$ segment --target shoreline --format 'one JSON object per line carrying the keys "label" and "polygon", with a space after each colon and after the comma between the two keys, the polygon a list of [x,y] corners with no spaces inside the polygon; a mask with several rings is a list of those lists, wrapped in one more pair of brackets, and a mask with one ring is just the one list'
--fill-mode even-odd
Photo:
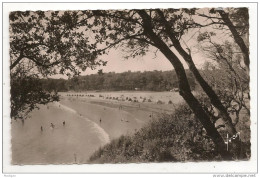
{"label": "shoreline", "polygon": [[151,112],[147,111],[139,110],[132,110],[128,108],[130,107],[125,106],[121,109],[118,108],[118,103],[117,105],[109,103],[94,103],[89,99],[80,100],[74,99],[62,99],[60,103],[75,110],[83,117],[89,118],[89,119],[97,124],[105,130],[108,134],[111,140],[115,139],[123,135],[131,134],[139,129],[147,122],[151,119],[149,116]]}
{"label": "shoreline", "polygon": [[[24,125],[18,121],[12,123],[12,149],[12,164],[17,165],[34,165],[57,164],[87,164],[90,156],[102,146],[123,135],[131,135],[141,128],[158,114],[175,111],[173,105],[165,104],[157,104],[153,102],[150,103],[122,101],[104,99],[97,96],[93,97],[83,96],[85,97],[69,97],[65,95],[69,93],[61,93],[61,99],[59,103],[50,103],[47,105],[40,105],[40,109],[32,111],[31,118],[25,120]],[[55,129],[50,126],[51,122],[55,125]],[[65,120],[67,125],[61,125]],[[165,96],[166,100],[168,95],[166,92]],[[153,100],[157,97],[153,95]],[[40,130],[43,126],[43,131]]]}

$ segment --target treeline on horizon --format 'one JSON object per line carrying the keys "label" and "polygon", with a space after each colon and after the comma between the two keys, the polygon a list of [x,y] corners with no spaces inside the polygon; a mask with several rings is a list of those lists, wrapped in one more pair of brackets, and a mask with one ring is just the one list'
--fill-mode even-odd
{"label": "treeline on horizon", "polygon": [[[178,83],[176,74],[174,70],[168,71],[161,71],[153,70],[155,71],[133,72],[129,71],[121,73],[110,72],[108,73],[101,73],[74,77],[70,79],[42,79],[43,90],[59,92],[72,91],[84,91],[89,90],[110,91],[131,90],[135,90],[137,89],[143,91],[169,91],[174,88],[178,88]],[[186,70],[187,76],[192,90],[194,90],[196,84],[193,76],[189,70]]]}

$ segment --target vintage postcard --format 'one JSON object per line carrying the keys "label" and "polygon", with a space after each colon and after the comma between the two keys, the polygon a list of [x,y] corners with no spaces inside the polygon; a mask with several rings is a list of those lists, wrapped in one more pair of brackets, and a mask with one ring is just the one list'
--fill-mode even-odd
{"label": "vintage postcard", "polygon": [[[4,84],[3,143],[4,173],[34,173],[45,172],[56,173],[123,172],[127,173],[142,172],[154,173],[158,172],[171,173],[257,173],[257,95],[256,91],[257,69],[256,29],[257,9],[254,3],[99,3],[3,3],[3,24],[4,56],[3,60]],[[37,169],[32,168],[37,165]]]}

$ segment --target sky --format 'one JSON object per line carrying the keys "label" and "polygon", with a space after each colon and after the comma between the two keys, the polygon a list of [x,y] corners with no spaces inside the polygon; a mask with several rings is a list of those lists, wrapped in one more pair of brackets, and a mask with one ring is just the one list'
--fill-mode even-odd
{"label": "sky", "polygon": [[[141,56],[134,58],[125,59],[120,49],[116,49],[118,50],[113,50],[107,55],[101,57],[102,60],[108,61],[107,66],[98,68],[95,70],[86,70],[86,72],[81,73],[84,74],[88,74],[97,73],[98,69],[103,69],[103,72],[107,73],[108,72],[117,72],[119,73],[124,72],[129,70],[134,71],[144,71],[163,70],[161,71],[173,70],[173,66],[172,65],[166,57],[159,51],[157,52],[156,57],[154,53],[155,50],[153,49],[144,56]],[[200,55],[195,55],[197,56],[194,58],[194,62],[198,65],[196,66],[201,66],[206,59]],[[184,61],[182,60],[183,63],[185,68],[189,68],[188,67]],[[181,59],[183,58],[178,55]]]}
{"label": "sky", "polygon": [[[148,53],[144,56],[140,56],[133,58],[125,59],[123,54],[122,49],[118,48],[117,49],[113,49],[106,55],[101,56],[98,58],[108,62],[106,66],[98,67],[94,71],[89,68],[85,71],[81,72],[81,75],[97,74],[98,70],[102,69],[104,73],[113,72],[120,73],[125,72],[130,70],[133,71],[149,71],[158,70],[165,71],[174,69],[172,65],[163,54],[159,51],[154,55],[155,49],[151,48]],[[196,46],[198,45],[197,38],[198,32],[204,32],[202,31],[212,30],[211,26],[201,29],[197,28],[191,29],[185,34],[181,37],[180,42],[184,48],[190,48],[193,60],[197,68],[202,68],[204,62],[208,60],[205,55],[198,51]],[[182,58],[175,49],[171,49],[179,58],[183,64],[184,68],[188,70],[188,66]],[[197,17],[196,22],[201,24],[206,23],[205,18]],[[60,75],[56,75],[52,78],[67,78],[67,76]],[[202,14],[206,9],[201,9]]]}
{"label": "sky", "polygon": [[[148,71],[158,70],[159,71],[168,71],[174,69],[172,65],[166,57],[158,50],[156,54],[155,53],[156,49],[151,47],[145,56],[139,56],[132,58],[125,59],[121,48],[111,49],[108,54],[100,56],[98,59],[101,59],[105,61],[108,61],[106,66],[100,66],[93,70],[87,67],[86,71],[82,71],[80,75],[84,75],[97,74],[98,70],[102,69],[104,73],[113,72],[120,73],[128,71]],[[186,45],[191,49],[193,60],[195,64],[198,68],[201,68],[206,60],[208,60],[203,54],[199,53],[196,47],[197,44],[195,32],[199,30],[193,30],[186,34],[181,41],[185,41]],[[179,58],[183,64],[184,68],[189,69],[186,63],[183,59],[173,47],[172,50]],[[67,76],[63,75],[56,75],[51,78],[67,78]]]}
{"label": "sky", "polygon": [[[97,69],[91,70],[90,68],[86,69],[86,71],[81,72],[81,75],[85,75],[96,74],[101,68],[103,71],[103,73],[113,72],[120,73],[125,72],[129,70],[133,72],[138,71],[144,72],[142,71],[151,71],[155,70],[162,71],[167,71],[172,70],[174,69],[172,65],[166,57],[159,51],[157,52],[156,57],[153,51],[148,52],[145,56],[142,56],[134,58],[125,59],[123,56],[122,52],[118,48],[117,50],[113,49],[108,55],[104,55],[99,58],[105,61],[108,61],[106,66],[102,66],[95,68]],[[194,54],[193,57],[194,62],[197,67],[200,68],[204,65],[203,64],[207,59],[203,56],[200,54]],[[189,69],[187,65],[180,55],[178,55],[181,60],[183,64],[185,69]],[[53,78],[67,78],[66,76],[62,75],[55,75],[57,76],[53,76]]]}

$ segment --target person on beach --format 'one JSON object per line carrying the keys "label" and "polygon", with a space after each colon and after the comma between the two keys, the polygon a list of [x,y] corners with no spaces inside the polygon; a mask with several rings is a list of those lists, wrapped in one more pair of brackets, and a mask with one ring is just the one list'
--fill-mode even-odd
{"label": "person on beach", "polygon": [[101,125],[101,121],[102,121],[100,117],[100,123]]}
{"label": "person on beach", "polygon": [[43,132],[43,127],[41,125],[41,132]]}
{"label": "person on beach", "polygon": [[55,126],[52,122],[51,124],[51,128],[54,129]]}
{"label": "person on beach", "polygon": [[65,121],[63,121],[63,126],[65,126]]}

